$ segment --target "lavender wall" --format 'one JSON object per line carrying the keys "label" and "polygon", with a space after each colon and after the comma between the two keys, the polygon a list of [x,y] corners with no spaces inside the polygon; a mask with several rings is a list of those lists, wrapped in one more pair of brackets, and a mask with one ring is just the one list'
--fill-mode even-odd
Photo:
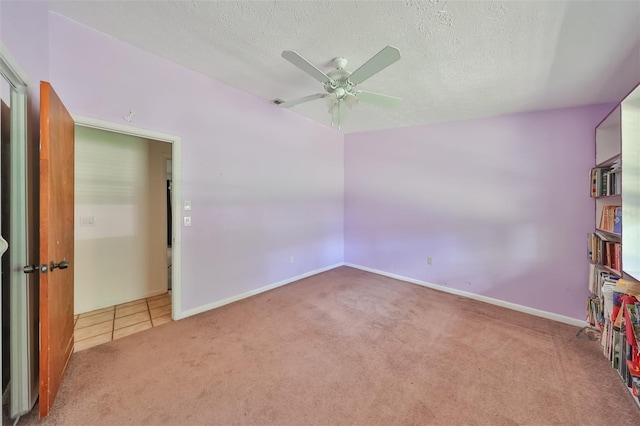
{"label": "lavender wall", "polygon": [[[351,134],[345,136],[345,262],[350,263],[579,319],[584,319],[587,290],[586,237],[593,226],[594,204],[588,193],[588,172],[594,163],[594,127],[611,109],[611,104],[382,131]],[[427,256],[433,257],[433,265],[427,265]]]}
{"label": "lavender wall", "polygon": [[48,20],[49,12],[47,3],[39,1],[8,1],[2,0],[0,4],[0,38],[20,67],[27,74],[28,94],[28,136],[30,144],[37,147],[39,143],[39,82],[48,80]]}
{"label": "lavender wall", "polygon": [[[334,130],[307,120],[260,99],[128,45],[58,15],[50,14],[50,76],[53,85],[71,113],[124,124],[122,116],[135,111],[134,126],[176,135],[182,137],[182,165],[183,199],[192,201],[192,227],[182,229],[182,311],[192,309],[343,261],[343,136]],[[295,263],[289,263],[290,256],[295,256]]]}
{"label": "lavender wall", "polygon": [[[585,236],[592,226],[592,201],[587,197],[585,177],[593,161],[593,128],[611,106],[586,107],[386,131],[346,135],[343,161],[343,138],[339,133],[116,40],[46,10],[46,4],[38,2],[1,2],[2,38],[32,80],[50,79],[71,113],[120,123],[131,107],[137,113],[133,125],[178,135],[183,139],[183,198],[193,201],[193,227],[183,229],[183,311],[343,261],[343,224],[346,229],[344,261],[573,317],[583,319],[586,275]],[[37,90],[29,96],[37,107]],[[433,256],[433,265],[427,265],[426,256]],[[296,263],[289,264],[290,255],[296,256]]]}

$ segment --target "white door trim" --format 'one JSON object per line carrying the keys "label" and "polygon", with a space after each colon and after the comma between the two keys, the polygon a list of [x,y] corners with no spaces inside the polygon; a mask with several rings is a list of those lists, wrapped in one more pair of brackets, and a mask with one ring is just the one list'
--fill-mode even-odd
{"label": "white door trim", "polygon": [[11,158],[12,174],[10,207],[11,211],[11,244],[9,248],[12,270],[10,275],[11,295],[10,305],[12,310],[10,318],[11,339],[10,358],[11,379],[10,384],[10,414],[12,418],[30,411],[37,396],[37,390],[31,385],[38,382],[38,377],[32,377],[33,362],[37,362],[37,347],[32,347],[32,338],[38,329],[36,324],[31,321],[36,316],[30,316],[30,310],[39,308],[29,305],[30,286],[35,286],[35,277],[27,277],[22,271],[22,267],[28,264],[27,217],[27,187],[28,183],[27,160],[28,129],[27,124],[27,88],[28,78],[4,44],[0,41],[0,73],[5,77],[12,87],[10,98],[11,148]]}
{"label": "white door trim", "polygon": [[172,147],[172,210],[173,214],[172,227],[173,238],[172,249],[172,266],[171,270],[172,290],[172,319],[176,320],[182,318],[181,297],[181,236],[182,222],[181,167],[181,137],[164,133],[106,121],[72,114],[76,125],[96,129],[171,143]]}

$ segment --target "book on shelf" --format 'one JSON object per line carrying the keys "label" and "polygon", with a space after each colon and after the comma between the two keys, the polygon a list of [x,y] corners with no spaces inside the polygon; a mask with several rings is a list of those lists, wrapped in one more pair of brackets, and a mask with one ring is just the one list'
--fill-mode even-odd
{"label": "book on shelf", "polygon": [[618,373],[626,384],[626,376],[627,372],[626,369],[627,351],[628,353],[627,346],[628,346],[626,340],[625,335],[623,330],[621,330],[618,335],[618,362],[617,369]]}
{"label": "book on shelf", "polygon": [[604,317],[602,311],[602,307],[601,300],[597,297],[593,295],[588,298],[588,305],[587,310],[588,314],[587,321],[592,327],[596,327],[596,326],[602,330],[602,327],[604,323]]}
{"label": "book on shelf", "polygon": [[640,303],[637,302],[633,304],[628,304],[625,306],[626,310],[627,332],[627,339],[632,345],[637,347],[637,345],[640,340]]}
{"label": "book on shelf", "polygon": [[617,276],[602,268],[602,266],[590,262],[589,290],[592,294],[598,298],[602,298],[602,288],[604,285],[615,286],[620,278]]}
{"label": "book on shelf", "polygon": [[619,369],[621,350],[621,341],[620,332],[614,329],[612,333],[611,351],[610,354],[611,365],[615,370]]}
{"label": "book on shelf", "polygon": [[621,329],[620,336],[620,359],[618,367],[618,372],[623,381],[627,387],[632,387],[632,382],[631,375],[628,366],[628,361],[631,359],[634,348],[629,344],[624,331],[624,325],[622,331]]}
{"label": "book on shelf", "polygon": [[611,321],[613,311],[614,303],[613,296],[615,285],[616,284],[604,283],[602,289],[603,314],[607,327],[610,327],[612,322]]}
{"label": "book on shelf", "polygon": [[613,289],[615,288],[618,278],[602,270],[596,265],[592,265],[594,270],[591,287],[590,289],[592,293],[587,302],[587,320],[591,326],[596,326],[602,331],[605,325],[606,320],[611,318],[611,314],[613,309]]}
{"label": "book on shelf", "polygon": [[[638,301],[634,295],[628,293],[629,287],[624,285],[624,280],[620,280],[614,289],[613,298],[613,307],[611,320],[612,320],[614,329],[624,332],[626,328],[626,326],[631,324],[628,310],[628,306],[634,306]],[[632,329],[626,335],[628,341],[635,342]]]}
{"label": "book on shelf", "polygon": [[619,231],[617,232],[615,231],[616,227],[616,218],[621,218],[622,214],[622,210],[621,206],[613,205],[607,205],[602,207],[602,209],[598,228],[604,231],[614,233],[621,234],[621,220],[618,226]]}
{"label": "book on shelf", "polygon": [[596,264],[610,268],[620,274],[621,266],[621,244],[618,237],[613,236],[597,231],[596,232],[589,234],[588,249],[588,254],[591,261]]}
{"label": "book on shelf", "polygon": [[640,282],[634,280],[632,279],[622,278],[617,280],[616,285],[621,291],[624,291],[624,293],[637,298],[640,299]]}
{"label": "book on shelf", "polygon": [[620,176],[621,172],[619,171],[615,172],[611,171],[609,175],[609,182],[606,195],[616,195],[621,193],[621,180]]}
{"label": "book on shelf", "polygon": [[[603,352],[611,362],[612,368],[617,370],[627,387],[631,388],[635,385],[634,392],[636,392],[637,384],[634,385],[634,377],[640,377],[640,353],[638,347],[640,331],[640,282],[633,280],[620,278],[614,283],[603,282],[602,295],[601,299],[604,304],[603,326],[601,328],[603,335],[601,341]],[[595,309],[593,301],[588,308],[596,312],[589,315],[597,316],[597,306]],[[596,297],[592,295],[591,299]]]}
{"label": "book on shelf", "polygon": [[603,326],[603,330],[601,336],[600,342],[603,350],[603,354],[608,357],[608,343],[610,334],[609,329],[609,325],[610,323],[611,322],[605,319]]}
{"label": "book on shelf", "polygon": [[589,267],[589,276],[588,287],[589,291],[593,294],[597,293],[596,283],[597,279],[596,274],[597,272],[596,265],[590,262]]}
{"label": "book on shelf", "polygon": [[640,398],[640,377],[634,377],[636,376],[632,377],[633,382],[632,387],[632,393],[636,398]]}
{"label": "book on shelf", "polygon": [[614,211],[614,223],[613,232],[617,234],[621,234],[622,232],[622,207],[617,207]]}
{"label": "book on shelf", "polygon": [[621,169],[618,162],[613,164],[614,165],[603,167],[598,167],[591,169],[590,178],[591,185],[590,192],[591,197],[596,197],[616,195],[620,194],[621,184],[620,186],[621,181],[620,176]]}
{"label": "book on shelf", "polygon": [[626,345],[624,355],[624,373],[623,378],[628,387],[632,387],[632,376],[640,376],[640,354],[638,351],[638,337],[640,337],[640,319],[638,312],[640,305],[635,297],[629,296],[634,300],[624,304],[624,321],[621,328],[621,332],[624,333],[625,341]]}

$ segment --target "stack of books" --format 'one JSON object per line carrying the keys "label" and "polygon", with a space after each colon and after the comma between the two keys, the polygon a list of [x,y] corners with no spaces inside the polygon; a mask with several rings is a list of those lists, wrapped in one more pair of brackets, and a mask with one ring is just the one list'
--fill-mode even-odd
{"label": "stack of books", "polygon": [[602,298],[602,329],[601,343],[604,355],[611,361],[612,368],[616,370],[639,404],[640,404],[640,317],[640,283],[635,281],[620,279],[614,284],[604,280],[601,290]]}
{"label": "stack of books", "polygon": [[594,168],[591,171],[591,196],[594,197],[608,196],[620,194],[621,190],[621,183],[620,172],[621,174],[620,160],[617,160],[609,166]]}

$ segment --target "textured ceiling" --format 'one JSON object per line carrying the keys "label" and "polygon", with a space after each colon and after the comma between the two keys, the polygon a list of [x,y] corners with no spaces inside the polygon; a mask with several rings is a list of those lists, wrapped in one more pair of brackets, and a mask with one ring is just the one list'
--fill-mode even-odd
{"label": "textured ceiling", "polygon": [[[392,108],[361,104],[346,112],[342,131],[346,133],[414,125],[620,100],[631,86],[617,75],[623,62],[631,57],[632,79],[640,74],[640,5],[639,1],[480,1],[408,0],[383,2],[361,1],[57,1],[51,3],[52,10],[107,34],[269,101],[276,98],[288,100],[323,91],[321,84],[282,58],[282,50],[294,50],[326,72],[332,69],[331,58],[342,56],[348,59],[347,69],[353,71],[387,44],[400,49],[402,59],[361,84],[358,88],[404,98],[400,107]],[[316,100],[290,108],[294,112],[326,125],[331,122],[324,100]]]}

